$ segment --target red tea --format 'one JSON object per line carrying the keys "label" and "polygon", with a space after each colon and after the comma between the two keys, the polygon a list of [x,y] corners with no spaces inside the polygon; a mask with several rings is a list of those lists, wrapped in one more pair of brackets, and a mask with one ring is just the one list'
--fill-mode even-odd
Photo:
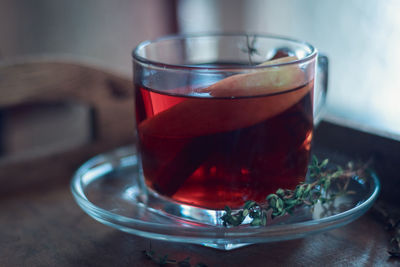
{"label": "red tea", "polygon": [[284,92],[268,95],[246,96],[232,98],[226,97],[182,96],[158,91],[136,85],[136,108],[139,142],[144,176],[147,186],[161,195],[169,197],[178,202],[210,209],[222,209],[227,205],[234,208],[242,205],[247,200],[263,202],[265,197],[279,188],[293,189],[299,182],[303,181],[306,174],[313,128],[312,115],[312,95],[313,81]]}

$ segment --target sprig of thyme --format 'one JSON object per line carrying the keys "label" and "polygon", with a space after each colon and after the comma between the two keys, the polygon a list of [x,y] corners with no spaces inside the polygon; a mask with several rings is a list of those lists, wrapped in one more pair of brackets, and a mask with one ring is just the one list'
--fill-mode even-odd
{"label": "sprig of thyme", "polygon": [[389,232],[390,236],[390,246],[387,252],[393,257],[400,258],[400,211],[392,207],[388,208],[386,202],[380,201],[373,206],[372,210],[374,214],[377,219],[385,224],[385,229]]}
{"label": "sprig of thyme", "polygon": [[[267,196],[265,203],[258,203],[254,201],[247,201],[241,209],[234,211],[229,207],[225,207],[225,214],[221,217],[224,227],[233,226],[238,226],[242,224],[246,218],[250,218],[250,226],[266,226],[267,220],[293,213],[295,208],[301,206],[314,206],[318,201],[322,204],[333,202],[336,198],[345,194],[351,194],[355,192],[347,190],[351,177],[364,175],[365,166],[356,170],[354,168],[354,164],[350,162],[344,170],[340,165],[333,170],[327,168],[329,162],[328,158],[319,163],[317,156],[313,156],[309,169],[310,178],[315,182],[309,183],[300,183],[294,190],[284,189],[279,189],[274,193]],[[339,187],[338,192],[334,193],[330,188],[333,182],[341,179],[341,183],[337,183]]]}
{"label": "sprig of thyme", "polygon": [[394,227],[394,232],[393,236],[390,241],[391,247],[388,251],[388,252],[392,257],[396,257],[400,258],[400,225],[398,225],[395,229]]}
{"label": "sprig of thyme", "polygon": [[[170,266],[187,267],[191,267],[190,258],[191,257],[187,257],[184,259],[179,261],[175,259],[170,258],[168,254],[167,254],[160,256],[152,249],[151,242],[148,250],[144,250],[142,251],[145,257],[150,260],[159,265],[160,266]],[[207,265],[201,262],[199,262],[192,266],[196,267],[207,267]]]}
{"label": "sprig of thyme", "polygon": [[260,55],[257,49],[256,47],[255,49],[255,45],[257,41],[257,37],[255,36],[253,36],[253,38],[250,42],[250,36],[248,35],[246,35],[246,48],[242,48],[241,51],[248,54],[248,58],[250,66],[251,65],[253,65],[252,56],[255,54]]}

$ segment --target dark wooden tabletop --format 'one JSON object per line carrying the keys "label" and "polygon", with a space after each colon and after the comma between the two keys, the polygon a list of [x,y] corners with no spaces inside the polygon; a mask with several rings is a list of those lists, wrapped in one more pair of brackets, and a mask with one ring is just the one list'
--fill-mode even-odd
{"label": "dark wooden tabletop", "polygon": [[77,206],[72,197],[67,183],[64,182],[55,187],[38,190],[20,192],[1,200],[0,224],[2,229],[0,235],[0,266],[157,266],[141,254],[143,249],[148,249],[151,241],[153,249],[162,255],[167,254],[174,258],[182,260],[190,255],[192,263],[202,262],[210,266],[368,266],[399,266],[399,261],[389,258],[386,251],[388,246],[388,236],[382,225],[368,213],[353,223],[338,229],[296,240],[269,244],[258,244],[227,252],[193,245],[155,241],[127,234],[103,225],[92,219]]}
{"label": "dark wooden tabletop", "polygon": [[[189,256],[192,264],[202,262],[208,266],[400,266],[400,260],[388,257],[389,236],[382,224],[369,212],[356,221],[341,228],[295,240],[275,243],[253,245],[230,251],[221,251],[194,245],[151,240],[127,234],[106,226],[92,219],[82,211],[74,201],[69,188],[69,183],[73,173],[79,165],[92,156],[119,146],[134,142],[133,123],[130,122],[133,110],[129,81],[104,72],[87,67],[73,65],[61,66],[56,63],[33,65],[3,66],[0,70],[0,77],[16,71],[20,74],[12,78],[0,80],[0,88],[9,88],[9,97],[0,99],[0,107],[7,111],[2,113],[10,116],[15,113],[8,111],[26,103],[45,103],[64,100],[87,104],[94,112],[92,127],[97,129],[88,142],[67,149],[29,155],[25,157],[14,156],[15,152],[29,151],[23,147],[3,149],[0,161],[0,266],[158,266],[145,257],[142,252],[150,246],[162,256],[166,254],[176,259],[181,260]],[[349,153],[356,156],[355,151],[361,151],[360,158],[370,155],[370,151],[357,150],[356,143],[369,142],[369,138],[356,136],[353,130],[340,130],[353,145],[350,152],[341,147],[334,147],[338,142],[334,139],[343,137],[337,133],[340,127],[327,124],[321,126],[316,135],[317,146],[322,147],[325,153],[334,155],[337,151]],[[386,200],[398,205],[398,180],[391,176],[393,166],[389,164],[386,169],[378,170],[383,186],[383,196],[387,196]],[[386,156],[399,147],[394,147],[390,140],[378,140],[377,145],[383,149],[388,146],[388,152],[378,152],[371,146],[378,155],[378,166],[384,166],[383,162],[389,162]],[[27,86],[36,75],[45,76],[47,81],[42,87],[32,82],[34,88]],[[21,85],[41,92],[34,94],[29,90],[22,90]],[[11,90],[12,86],[19,87],[20,93]],[[25,78],[29,81],[21,84],[20,80]],[[6,127],[18,129],[14,124]],[[9,153],[14,157],[7,160]],[[59,89],[53,92],[54,87]],[[6,139],[11,137],[3,135]]]}

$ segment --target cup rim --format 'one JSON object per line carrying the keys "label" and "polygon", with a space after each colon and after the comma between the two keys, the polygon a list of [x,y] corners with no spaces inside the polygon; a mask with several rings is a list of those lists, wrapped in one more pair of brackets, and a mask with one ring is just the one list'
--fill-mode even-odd
{"label": "cup rim", "polygon": [[[317,49],[314,46],[307,42],[280,35],[246,32],[206,32],[202,33],[190,33],[170,34],[155,39],[143,41],[132,50],[132,56],[133,60],[141,64],[150,65],[161,68],[168,69],[195,70],[214,70],[218,71],[233,70],[252,70],[272,68],[276,67],[301,64],[310,61],[316,57],[318,53]],[[222,37],[225,36],[249,37],[247,36],[287,41],[297,43],[295,44],[303,45],[309,48],[311,52],[306,57],[288,62],[268,65],[245,65],[224,67],[214,66],[190,65],[166,63],[149,59],[139,55],[139,50],[151,44],[168,40],[175,40],[188,38],[209,37]]]}

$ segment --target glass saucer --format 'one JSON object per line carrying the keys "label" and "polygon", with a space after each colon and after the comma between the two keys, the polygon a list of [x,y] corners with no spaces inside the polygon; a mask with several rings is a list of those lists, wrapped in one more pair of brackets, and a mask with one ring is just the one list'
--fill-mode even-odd
{"label": "glass saucer", "polygon": [[271,242],[301,238],[308,235],[325,231],[342,226],[353,221],[366,212],[377,198],[380,186],[377,176],[372,174],[364,180],[353,178],[349,185],[349,189],[355,192],[354,194],[338,197],[332,205],[323,205],[317,204],[314,209],[300,208],[292,215],[272,220],[269,225],[262,227],[256,227],[245,225],[229,228],[186,220],[179,217],[158,212],[153,209],[149,208],[139,200],[145,196],[138,184],[137,157],[133,146],[118,149],[114,151],[96,156],[85,163],[77,170],[71,182],[71,189],[76,201],[84,211],[99,222],[122,231],[148,238],[197,244],[224,250],[228,250],[251,244]]}

